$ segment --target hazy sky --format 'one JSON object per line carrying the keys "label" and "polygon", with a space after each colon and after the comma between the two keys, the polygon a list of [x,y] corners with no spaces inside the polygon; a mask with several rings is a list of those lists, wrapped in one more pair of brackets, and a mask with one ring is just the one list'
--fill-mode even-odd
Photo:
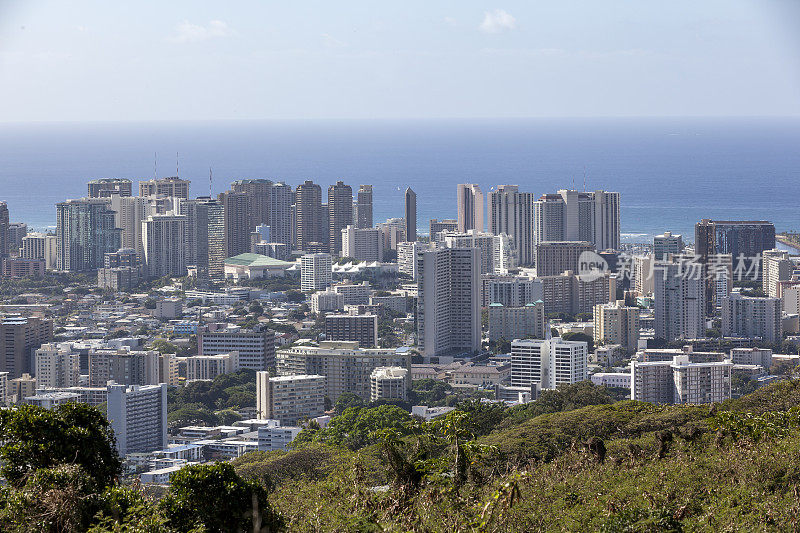
{"label": "hazy sky", "polygon": [[162,0],[157,2],[0,0],[0,121],[286,118],[346,118],[694,115],[800,115],[800,0],[574,0],[481,2],[466,0],[438,1],[240,1]]}

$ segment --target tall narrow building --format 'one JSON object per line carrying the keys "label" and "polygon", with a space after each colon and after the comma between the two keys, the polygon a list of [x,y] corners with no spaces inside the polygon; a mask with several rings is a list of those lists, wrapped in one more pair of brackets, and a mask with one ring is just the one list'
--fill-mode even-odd
{"label": "tall narrow building", "polygon": [[373,225],[373,185],[365,185],[361,184],[359,188],[357,196],[355,221],[357,229],[362,229],[371,228]]}
{"label": "tall narrow building", "polygon": [[405,210],[406,232],[406,238],[408,242],[415,242],[417,239],[417,233],[416,229],[417,221],[417,202],[415,193],[410,187],[405,190]]}
{"label": "tall narrow building", "polygon": [[298,185],[295,195],[296,241],[298,250],[309,250],[312,243],[324,243],[327,239],[323,237],[321,230],[323,216],[321,187],[307,179],[303,184]]}
{"label": "tall narrow building", "polygon": [[219,194],[218,197],[223,207],[224,215],[225,241],[225,257],[232,257],[244,253],[249,253],[251,248],[250,235],[252,230],[249,226],[251,220],[249,211],[250,205],[250,200],[247,194],[242,192],[227,191]]}
{"label": "tall narrow building", "polygon": [[482,232],[484,225],[484,197],[478,184],[459,184],[457,187],[458,231],[463,233],[468,230],[473,229]]}
{"label": "tall narrow building", "polygon": [[225,238],[224,209],[222,203],[209,197],[201,197],[181,203],[181,214],[186,216],[185,226],[186,258],[186,264],[196,267],[197,277],[201,279],[218,279],[224,277]]}
{"label": "tall narrow building", "polygon": [[182,215],[155,215],[142,222],[142,238],[148,277],[153,278],[159,278],[167,276],[182,276],[186,274],[185,247],[185,223],[186,217]]}
{"label": "tall narrow building", "polygon": [[286,245],[287,249],[291,250],[293,229],[292,214],[293,192],[291,186],[284,183],[273,183],[270,189],[269,202],[269,225],[271,229],[271,238],[272,242],[281,243]]}
{"label": "tall narrow building", "polygon": [[120,248],[120,231],[115,224],[115,213],[109,207],[108,200],[83,198],[57,203],[57,269],[67,271],[88,271],[103,267],[105,253],[114,252]]}
{"label": "tall narrow building", "polygon": [[512,237],[516,251],[519,265],[530,265],[534,263],[535,257],[534,232],[534,214],[535,197],[533,193],[519,192],[517,185],[500,185],[497,190],[489,192],[488,206],[489,232],[497,235],[506,234]]}
{"label": "tall narrow building", "polygon": [[8,239],[8,229],[10,222],[9,211],[6,202],[0,201],[0,260],[3,258],[8,257],[9,252]]}
{"label": "tall narrow building", "polygon": [[115,213],[115,224],[121,231],[121,248],[135,249],[140,260],[144,263],[144,251],[142,242],[142,222],[146,220],[151,213],[148,197],[132,196],[126,197],[115,195],[111,197],[111,208]]}
{"label": "tall narrow building", "polygon": [[481,340],[480,287],[480,250],[476,248],[443,248],[421,250],[417,257],[418,295],[417,318],[418,347],[425,356],[436,356],[448,354],[471,353],[480,349]]}
{"label": "tall narrow building", "polygon": [[683,257],[676,257],[673,262],[662,261],[655,263],[654,274],[655,336],[669,342],[681,339],[691,339],[705,337],[705,295],[702,269],[698,269],[697,264]]}
{"label": "tall narrow building", "polygon": [[231,189],[234,192],[246,194],[248,199],[248,219],[249,231],[253,231],[258,225],[270,225],[269,209],[270,211],[270,195],[272,188],[272,181],[265,179],[242,179],[232,182]]}
{"label": "tall narrow building", "polygon": [[337,181],[336,185],[331,185],[328,190],[329,234],[329,249],[332,254],[341,254],[342,230],[353,223],[353,197],[352,188],[341,181]]}
{"label": "tall narrow building", "polygon": [[564,189],[555,194],[546,194],[534,203],[534,242],[537,244],[544,241],[589,241],[600,251],[609,249],[618,250],[620,246],[620,193],[603,191],[585,192]]}

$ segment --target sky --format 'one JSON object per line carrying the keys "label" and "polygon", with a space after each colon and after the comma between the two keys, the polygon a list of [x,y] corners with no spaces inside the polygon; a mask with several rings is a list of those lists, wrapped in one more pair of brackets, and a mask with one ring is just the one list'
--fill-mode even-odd
{"label": "sky", "polygon": [[0,122],[258,119],[667,116],[800,116],[800,0],[541,0],[486,2],[467,0],[208,1],[0,0]]}

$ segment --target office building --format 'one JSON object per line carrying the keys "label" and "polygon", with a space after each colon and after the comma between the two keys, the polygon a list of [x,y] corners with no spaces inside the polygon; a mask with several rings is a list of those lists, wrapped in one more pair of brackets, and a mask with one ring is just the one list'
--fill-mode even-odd
{"label": "office building", "polygon": [[431,219],[429,223],[429,237],[431,242],[436,242],[439,240],[437,236],[442,232],[458,232],[458,221],[455,219],[442,219],[444,220]]}
{"label": "office building", "polygon": [[374,262],[383,260],[384,250],[384,240],[382,232],[378,229],[372,228],[358,229],[351,224],[341,231],[341,237],[342,247],[340,251],[342,257],[347,257],[361,261]]}
{"label": "office building", "polygon": [[253,231],[258,225],[270,225],[270,197],[272,189],[272,181],[265,179],[242,179],[231,182],[231,192],[244,194],[247,198],[248,203],[247,212],[248,217],[247,226],[248,231]]}
{"label": "office building", "polygon": [[58,270],[78,272],[95,270],[102,267],[104,254],[118,250],[120,246],[120,231],[115,225],[115,212],[109,209],[108,201],[102,199],[78,199],[57,203],[57,266]]}
{"label": "office building", "polygon": [[546,194],[534,203],[534,244],[546,241],[589,241],[598,250],[618,250],[620,246],[620,194],[616,192],[595,191],[591,192],[583,192],[572,190],[560,190],[555,194]]}
{"label": "office building", "polygon": [[130,179],[124,178],[102,178],[94,180],[88,182],[87,193],[87,197],[92,198],[109,198],[115,195],[123,197],[132,197],[132,183]]}
{"label": "office building", "polygon": [[542,297],[547,313],[562,313],[570,315],[593,312],[594,306],[615,300],[617,280],[615,276],[607,273],[595,278],[582,278],[571,271],[566,271],[558,275],[538,278],[542,285]]}
{"label": "office building", "polygon": [[488,206],[489,232],[496,235],[505,234],[513,238],[517,258],[520,265],[532,265],[535,260],[533,212],[534,214],[535,197],[533,193],[519,192],[517,185],[501,185],[496,190],[489,192]]}
{"label": "office building", "polygon": [[664,232],[663,234],[654,236],[653,247],[653,257],[657,260],[664,260],[668,254],[681,254],[684,249],[684,244],[681,235],[678,234],[674,235],[670,232]]}
{"label": "office building", "polygon": [[371,393],[370,377],[375,368],[397,366],[411,370],[411,355],[406,352],[399,352],[394,349],[370,349],[360,348],[356,342],[335,342],[325,341],[316,346],[296,346],[278,351],[278,373],[285,376],[292,375],[318,375],[325,376],[325,396],[335,403],[341,394],[348,392],[357,395],[365,401],[369,401]]}
{"label": "office building", "polygon": [[373,189],[372,185],[361,184],[357,193],[356,210],[354,218],[355,224],[358,229],[362,229],[371,228],[373,225]]}
{"label": "office building", "polygon": [[161,383],[160,354],[154,350],[131,350],[127,347],[117,349],[91,349],[88,355],[89,384],[93,387],[105,386],[110,380],[122,385],[152,385]]}
{"label": "office building", "polygon": [[771,343],[782,342],[782,302],[780,298],[768,297],[750,297],[734,292],[722,301],[722,325],[721,330],[724,337],[758,338]]}
{"label": "office building", "polygon": [[239,356],[239,365],[241,369],[266,370],[275,366],[275,332],[259,326],[256,330],[246,330],[231,328],[221,331],[198,331],[198,355],[214,355],[238,352]]}
{"label": "office building", "polygon": [[594,307],[594,340],[598,343],[620,345],[629,354],[635,353],[638,348],[640,326],[639,315],[639,308],[626,306],[624,301],[620,300],[613,303],[599,304]]}
{"label": "office building", "polygon": [[185,180],[178,177],[164,177],[166,178],[148,180],[139,182],[139,196],[158,196],[173,197],[185,199],[189,199],[189,190],[190,180]]}
{"label": "office building", "polygon": [[327,216],[323,216],[321,187],[309,180],[297,186],[295,198],[296,236],[296,249],[308,251],[313,243],[326,245],[328,241],[327,226],[325,226],[325,231],[323,235],[323,218],[327,219]]}
{"label": "office building", "polygon": [[182,276],[186,275],[185,242],[185,229],[186,217],[181,215],[154,215],[142,222],[142,240],[147,274],[149,278],[159,278],[169,276]]}
{"label": "office building", "polygon": [[457,187],[458,231],[464,233],[472,229],[483,232],[484,226],[484,197],[478,184],[459,184]]}
{"label": "office building", "polygon": [[415,242],[417,239],[417,201],[416,194],[410,187],[405,190],[405,210],[406,232],[406,238],[408,242]]}
{"label": "office building", "polygon": [[581,272],[579,262],[581,255],[585,252],[594,252],[595,249],[591,242],[583,241],[547,241],[536,244],[536,272],[538,277],[558,275],[566,271]]}
{"label": "office building", "polygon": [[555,389],[558,385],[575,383],[586,380],[588,376],[588,343],[580,341],[566,341],[560,338],[555,338],[516,340],[512,342],[511,361],[511,386],[528,387],[537,386],[541,389]]}
{"label": "office building", "polygon": [[291,375],[270,377],[269,372],[262,371],[257,373],[256,380],[256,388],[257,418],[278,420],[281,425],[296,425],[301,421],[317,417],[324,414],[326,379],[324,375]]}
{"label": "office building", "polygon": [[373,370],[370,376],[370,401],[387,400],[395,400],[406,401],[408,396],[408,390],[410,389],[408,369],[403,367],[378,367]]}
{"label": "office building", "polygon": [[77,352],[73,351],[70,343],[62,343],[60,344],[45,344],[35,351],[35,362],[37,386],[41,388],[71,387],[79,385],[80,363],[80,356]]}
{"label": "office building", "polygon": [[631,398],[638,401],[660,404],[705,404],[723,401],[731,397],[731,373],[733,366],[730,360],[707,362],[691,362],[688,354],[674,356],[671,360],[643,362],[635,360],[631,361]]}
{"label": "office building", "polygon": [[499,303],[491,303],[488,308],[488,323],[489,328],[488,337],[490,341],[536,338],[544,338],[547,326],[545,316],[545,309],[544,302],[540,300],[517,307],[507,307]]}
{"label": "office building", "polygon": [[702,269],[699,273],[695,263],[679,256],[674,262],[656,262],[654,268],[654,294],[655,336],[669,342],[681,339],[703,338],[705,334],[705,295]]}
{"label": "office building", "polygon": [[146,453],[167,447],[167,384],[158,385],[130,386],[113,384],[108,386],[107,416],[115,436],[118,453],[123,457],[130,453]]}
{"label": "office building", "polygon": [[0,260],[9,256],[8,231],[10,220],[8,207],[6,202],[0,201]]}
{"label": "office building", "polygon": [[196,267],[197,277],[201,279],[222,279],[224,275],[224,260],[228,257],[226,241],[225,212],[223,203],[209,197],[202,197],[181,203],[181,214],[186,215],[186,264]]}
{"label": "office building", "polygon": [[778,290],[779,282],[791,280],[794,272],[797,266],[790,258],[789,253],[779,250],[768,250],[763,252],[762,267],[762,289],[767,296],[774,297],[780,297]]}
{"label": "office building", "polygon": [[417,328],[419,349],[425,356],[436,356],[451,353],[471,353],[480,349],[481,337],[480,296],[480,250],[476,248],[442,248],[419,251],[417,269],[418,283]]}
{"label": "office building", "polygon": [[317,314],[324,312],[335,311],[340,311],[344,309],[344,299],[343,295],[332,291],[318,291],[311,295],[311,312]]}
{"label": "office building", "polygon": [[35,372],[34,352],[44,344],[51,342],[53,334],[53,323],[51,319],[36,317],[25,317],[15,315],[0,317],[0,367],[0,371],[8,372],[11,379],[17,378],[26,373]]}
{"label": "office building", "polygon": [[45,273],[45,263],[44,259],[27,259],[16,257],[10,257],[2,260],[2,277],[7,279],[34,278],[43,277]]}
{"label": "office building", "polygon": [[329,314],[325,316],[324,329],[325,339],[331,341],[349,341],[358,342],[360,347],[369,348],[373,348],[377,346],[378,336],[377,338],[378,322],[376,315],[337,315]]}
{"label": "office building", "polygon": [[239,370],[239,360],[238,351],[225,354],[191,356],[186,358],[186,377],[187,381],[192,381],[199,380],[210,381],[218,376],[234,372]]}
{"label": "office building", "polygon": [[332,277],[332,262],[331,255],[326,253],[304,254],[301,259],[301,290],[304,292],[313,292],[319,290],[325,290],[331,285]]}
{"label": "office building", "polygon": [[490,304],[497,303],[509,308],[516,308],[544,299],[542,280],[523,276],[483,276],[482,283],[485,288],[482,307],[486,307]]}
{"label": "office building", "polygon": [[329,232],[329,249],[332,254],[337,254],[341,253],[342,247],[342,231],[348,226],[353,224],[353,197],[352,188],[341,181],[337,181],[336,185],[331,185],[328,190]]}

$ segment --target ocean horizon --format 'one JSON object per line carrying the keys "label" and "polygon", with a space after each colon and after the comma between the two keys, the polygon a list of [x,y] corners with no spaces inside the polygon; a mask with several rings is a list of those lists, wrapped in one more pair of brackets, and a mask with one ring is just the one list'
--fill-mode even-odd
{"label": "ocean horizon", "polygon": [[265,178],[294,185],[310,178],[324,188],[340,179],[353,186],[354,194],[361,183],[374,185],[374,223],[403,215],[403,192],[408,185],[417,192],[419,232],[427,232],[429,218],[455,218],[457,183],[479,183],[485,195],[497,185],[514,184],[538,196],[565,188],[620,191],[623,240],[641,243],[664,231],[683,234],[687,241],[693,241],[694,224],[702,218],[771,220],[779,231],[800,230],[800,149],[800,118],[656,118],[540,119],[317,120],[142,122],[0,124],[0,200],[8,202],[12,222],[25,222],[34,230],[54,228],[56,202],[85,196],[87,181],[105,177],[124,177],[135,181],[173,175],[192,180],[191,196],[210,194],[209,168],[213,176],[212,194],[226,190],[234,179]]}

